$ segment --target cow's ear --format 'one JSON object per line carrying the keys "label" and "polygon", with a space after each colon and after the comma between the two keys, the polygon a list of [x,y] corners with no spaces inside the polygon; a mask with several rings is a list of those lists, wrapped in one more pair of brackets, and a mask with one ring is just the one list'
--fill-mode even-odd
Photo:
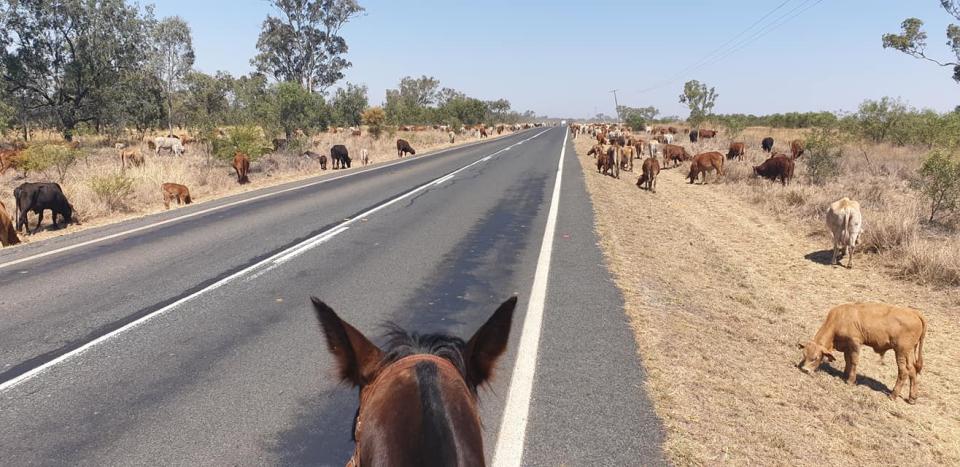
{"label": "cow's ear", "polygon": [[517,297],[515,296],[503,302],[500,306],[481,328],[476,331],[467,344],[465,355],[467,370],[467,382],[473,386],[479,386],[488,381],[491,376],[497,360],[506,349],[511,328],[513,312],[517,302]]}
{"label": "cow's ear", "polygon": [[360,332],[343,320],[326,304],[315,297],[311,297],[321,328],[326,338],[328,348],[336,361],[341,379],[347,381],[356,386],[363,386],[372,382],[375,377],[383,357],[383,352]]}
{"label": "cow's ear", "polygon": [[806,345],[804,343],[800,342],[798,342],[797,345],[798,348],[802,350],[805,349]]}
{"label": "cow's ear", "polygon": [[832,353],[826,352],[823,353],[823,358],[832,363],[833,362],[836,360]]}

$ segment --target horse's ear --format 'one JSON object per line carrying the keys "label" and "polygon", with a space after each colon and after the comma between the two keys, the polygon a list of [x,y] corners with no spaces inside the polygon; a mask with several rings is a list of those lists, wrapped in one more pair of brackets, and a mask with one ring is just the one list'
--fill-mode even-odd
{"label": "horse's ear", "polygon": [[484,325],[480,327],[469,341],[466,350],[467,380],[471,386],[480,386],[490,379],[497,360],[505,350],[509,339],[513,313],[517,302],[517,297],[515,296],[502,303]]}
{"label": "horse's ear", "polygon": [[383,355],[382,351],[361,333],[349,324],[341,319],[327,304],[315,297],[311,297],[320,325],[325,335],[328,348],[336,361],[341,379],[347,381],[356,386],[361,386],[371,383],[375,376]]}

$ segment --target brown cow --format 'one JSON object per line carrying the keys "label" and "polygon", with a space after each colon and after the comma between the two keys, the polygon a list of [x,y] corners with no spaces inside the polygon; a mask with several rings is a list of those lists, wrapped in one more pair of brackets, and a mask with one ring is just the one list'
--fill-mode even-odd
{"label": "brown cow", "polygon": [[774,181],[779,177],[783,186],[792,179],[795,165],[794,160],[786,155],[779,154],[769,158],[760,165],[753,167],[755,175]]}
{"label": "brown cow", "polygon": [[238,184],[244,184],[249,183],[248,175],[250,162],[248,157],[244,154],[238,151],[235,155],[232,165],[236,172],[238,179]]}
{"label": "brown cow", "polygon": [[487,134],[486,128],[482,127],[480,128],[478,128],[480,138],[484,138],[488,137],[488,132]]}
{"label": "brown cow", "polygon": [[620,164],[622,170],[633,171],[633,161],[635,154],[635,147],[628,145],[620,148],[621,153]]}
{"label": "brown cow", "polygon": [[163,183],[161,186],[161,190],[163,197],[163,201],[166,209],[169,209],[170,205],[170,201],[175,200],[179,206],[181,204],[187,205],[193,202],[187,187],[181,184],[171,183]]}
{"label": "brown cow", "polygon": [[693,160],[688,177],[689,183],[693,184],[698,179],[701,174],[703,175],[702,184],[707,184],[707,173],[711,171],[716,171],[718,177],[724,175],[723,168],[724,156],[719,152],[714,151],[698,154]]}
{"label": "brown cow", "polygon": [[698,134],[699,138],[704,139],[708,139],[716,137],[717,132],[714,130],[700,129]]}
{"label": "brown cow", "polygon": [[611,146],[597,156],[597,164],[598,172],[604,175],[608,175],[613,176],[613,172],[615,155],[615,148]]}
{"label": "brown cow", "polygon": [[121,163],[121,167],[125,168],[128,162],[132,166],[142,166],[144,162],[144,158],[138,149],[122,149],[120,155]]}
{"label": "brown cow", "polygon": [[597,157],[605,152],[605,148],[604,148],[603,144],[595,144],[587,153],[587,155],[591,155],[592,156],[596,159]]}
{"label": "brown cow", "polygon": [[798,367],[808,375],[818,370],[824,359],[834,361],[833,350],[844,352],[845,366],[844,373],[847,384],[856,384],[856,374],[861,345],[868,346],[881,355],[892,348],[895,352],[898,371],[897,381],[889,397],[896,401],[905,381],[909,378],[910,384],[908,403],[915,403],[918,393],[918,376],[923,367],[922,349],[927,327],[927,323],[921,311],[878,303],[851,303],[838,306],[830,310],[825,321],[812,340],[805,343],[798,343],[798,347],[804,351]]}
{"label": "brown cow", "polygon": [[674,135],[678,133],[678,130],[674,127],[670,126],[672,127],[668,127],[667,130],[670,134],[674,134]]}
{"label": "brown cow", "polygon": [[356,129],[351,130],[351,135],[355,137],[360,137],[362,133],[361,131],[362,130],[358,128]]}
{"label": "brown cow", "polygon": [[791,153],[794,159],[796,159],[800,157],[804,154],[805,150],[805,144],[803,140],[796,139],[791,142]]}
{"label": "brown cow", "polygon": [[742,161],[745,154],[745,144],[741,142],[731,142],[728,150],[727,157],[729,159],[737,158],[738,161]]}
{"label": "brown cow", "polygon": [[658,175],[660,171],[660,166],[658,160],[654,157],[650,157],[645,159],[642,165],[642,173],[637,182],[637,186],[643,189],[656,193],[656,186]]}
{"label": "brown cow", "polygon": [[680,162],[690,160],[691,157],[684,147],[676,145],[667,144],[663,146],[663,150],[662,150],[665,166],[671,160],[674,162],[673,167],[677,166]]}
{"label": "brown cow", "polygon": [[14,227],[11,219],[4,205],[0,200],[0,245],[5,246],[3,247],[19,244],[20,240]]}

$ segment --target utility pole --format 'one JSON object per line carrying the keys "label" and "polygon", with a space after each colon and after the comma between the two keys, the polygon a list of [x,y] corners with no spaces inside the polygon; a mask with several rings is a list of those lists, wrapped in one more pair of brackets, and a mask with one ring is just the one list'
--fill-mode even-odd
{"label": "utility pole", "polygon": [[617,100],[617,96],[616,94],[618,90],[614,89],[616,90],[609,91],[613,94],[615,102],[615,113],[617,117],[617,122],[618,126],[621,123],[619,111],[619,105]]}

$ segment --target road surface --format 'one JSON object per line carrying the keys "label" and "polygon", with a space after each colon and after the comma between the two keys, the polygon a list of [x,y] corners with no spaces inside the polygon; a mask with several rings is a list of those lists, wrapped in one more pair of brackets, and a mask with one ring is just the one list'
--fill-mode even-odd
{"label": "road surface", "polygon": [[[538,128],[487,142],[351,172],[334,173],[0,251],[0,458],[5,465],[343,465],[351,453],[350,427],[357,403],[357,391],[337,382],[307,297],[320,296],[363,332],[376,337],[386,320],[419,331],[446,331],[468,337],[504,299],[516,293],[520,298],[509,346],[493,383],[480,393],[487,457],[520,455],[524,465],[661,465],[662,429],[643,390],[644,374],[618,292],[610,278],[595,239],[592,210],[573,147],[562,128]],[[520,364],[517,359],[522,334],[539,330],[539,339],[528,339]],[[542,319],[526,322],[527,309],[542,309]],[[539,295],[534,284],[537,273],[546,287]],[[556,217],[545,239],[552,204]],[[512,407],[504,422],[507,397]]]}

